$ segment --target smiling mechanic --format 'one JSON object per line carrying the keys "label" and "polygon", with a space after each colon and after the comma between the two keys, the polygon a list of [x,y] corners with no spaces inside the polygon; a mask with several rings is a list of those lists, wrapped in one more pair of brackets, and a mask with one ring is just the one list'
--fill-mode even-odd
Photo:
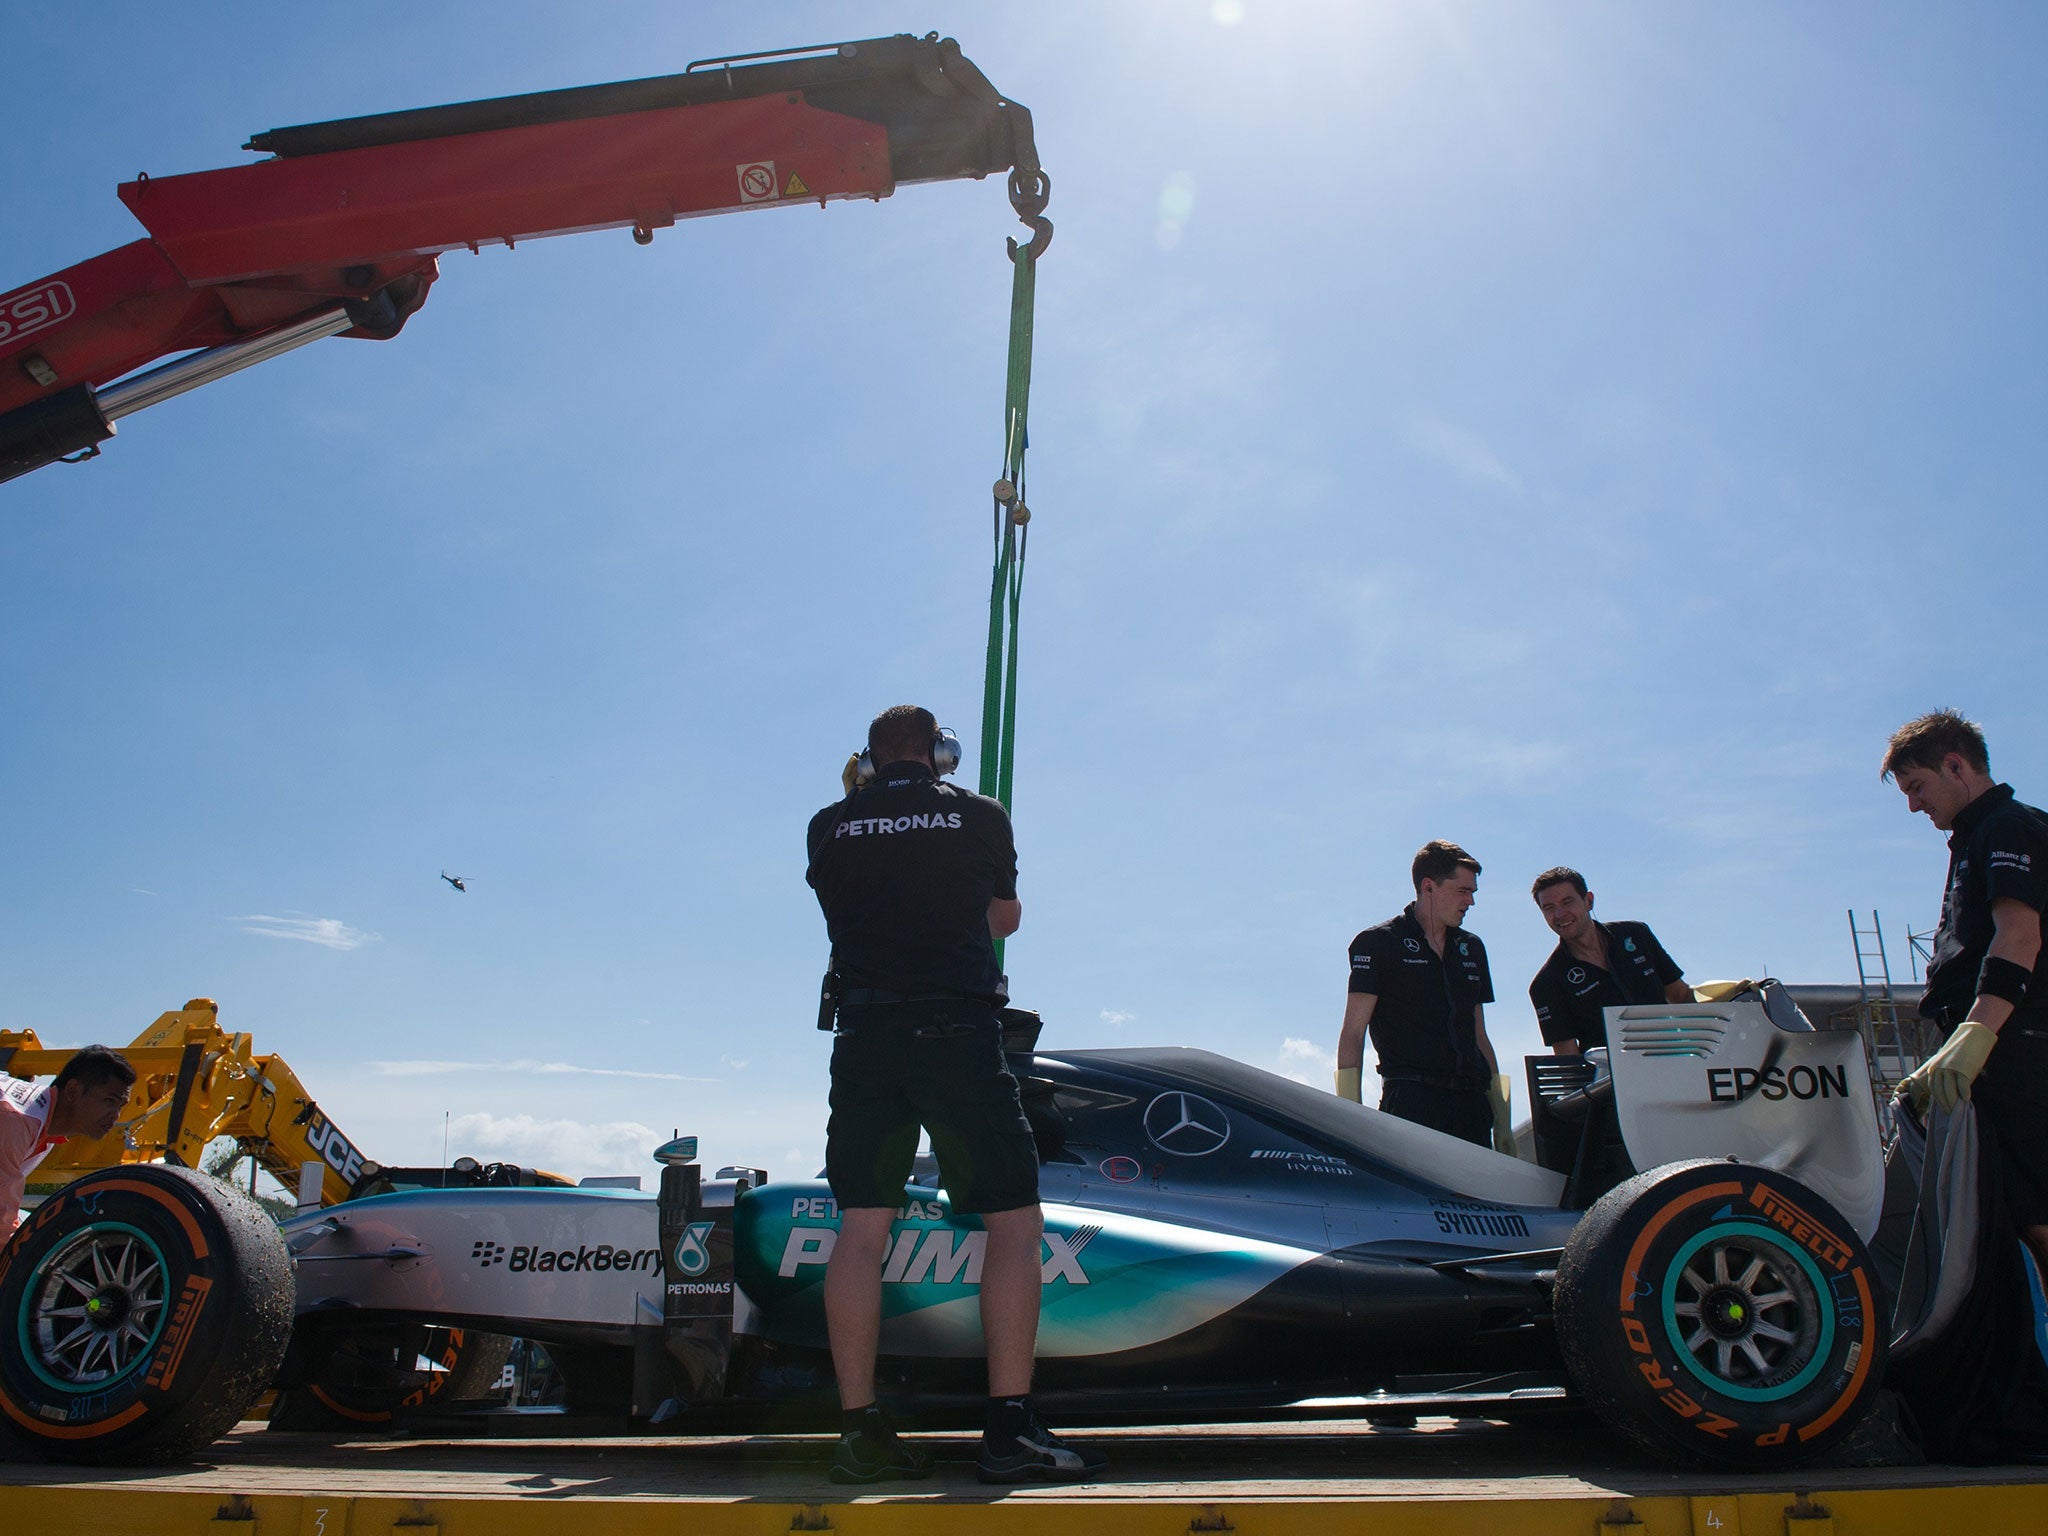
{"label": "smiling mechanic", "polygon": [[1530,984],[1529,993],[1544,1040],[1558,1056],[1581,1055],[1586,1049],[1606,1046],[1604,1008],[1662,1002],[1689,1003],[1695,999],[1680,970],[1646,924],[1624,921],[1602,924],[1591,916],[1595,900],[1580,872],[1559,865],[1537,876],[1530,890],[1546,922],[1561,941]]}
{"label": "smiling mechanic", "polygon": [[1337,1052],[1336,1092],[1361,1103],[1363,1050],[1368,1034],[1377,1052],[1382,1111],[1511,1155],[1515,1154],[1506,1087],[1485,1029],[1483,1006],[1494,999],[1484,945],[1460,925],[1475,900],[1480,863],[1455,843],[1433,840],[1417,852],[1410,869],[1416,900],[1397,916],[1360,932],[1350,946],[1350,981]]}
{"label": "smiling mechanic", "polygon": [[137,1076],[125,1058],[103,1046],[94,1045],[78,1050],[49,1084],[38,1089],[32,1081],[0,1077],[0,1242],[15,1231],[28,1176],[57,1145],[72,1137],[94,1140],[108,1134],[116,1124]]}
{"label": "smiling mechanic", "polygon": [[2048,906],[2048,815],[2016,800],[2011,786],[1991,780],[1985,740],[1979,727],[1950,710],[1911,720],[1892,735],[1881,769],[1905,795],[1908,809],[1949,834],[1950,864],[1920,1012],[1947,1033],[1943,1046],[1900,1085],[1920,1109],[1931,1101],[1946,1110],[1968,1097],[1993,1135],[2003,1189],[2013,1222],[2048,1271],[2048,960],[2042,941],[2042,914]]}

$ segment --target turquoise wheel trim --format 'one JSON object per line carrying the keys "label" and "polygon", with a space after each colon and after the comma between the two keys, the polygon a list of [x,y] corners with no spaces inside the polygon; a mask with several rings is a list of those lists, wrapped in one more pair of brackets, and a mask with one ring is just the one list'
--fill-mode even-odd
{"label": "turquoise wheel trim", "polygon": [[[123,1382],[145,1366],[160,1339],[170,1314],[169,1268],[161,1249],[149,1235],[123,1222],[93,1222],[57,1246],[38,1263],[23,1290],[16,1327],[21,1355],[37,1378],[49,1387],[76,1396],[98,1395]],[[44,1292],[58,1270],[69,1270],[74,1263],[104,1239],[118,1235],[141,1247],[155,1267],[157,1282],[154,1317],[141,1344],[133,1346],[114,1374],[82,1382],[60,1378],[45,1368],[42,1346],[34,1336],[35,1324],[44,1311]],[[83,1297],[84,1292],[74,1283],[73,1291]]]}
{"label": "turquoise wheel trim", "polygon": [[[1679,1249],[1667,1267],[1660,1298],[1664,1326],[1685,1367],[1698,1379],[1720,1395],[1744,1401],[1765,1402],[1787,1398],[1804,1389],[1821,1371],[1831,1352],[1836,1326],[1832,1293],[1818,1268],[1803,1250],[1787,1240],[1774,1228],[1756,1221],[1741,1220],[1720,1223],[1694,1236]],[[1678,1282],[1695,1254],[1710,1243],[1739,1240],[1772,1249],[1798,1264],[1811,1287],[1821,1331],[1808,1363],[1789,1381],[1765,1388],[1742,1387],[1706,1370],[1684,1342],[1691,1330],[1676,1314]]]}

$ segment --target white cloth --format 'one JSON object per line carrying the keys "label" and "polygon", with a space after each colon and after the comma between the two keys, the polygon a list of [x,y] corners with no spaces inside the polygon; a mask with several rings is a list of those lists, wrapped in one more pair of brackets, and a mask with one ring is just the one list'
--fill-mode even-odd
{"label": "white cloth", "polygon": [[18,1223],[28,1175],[63,1138],[46,1134],[53,1098],[51,1085],[39,1087],[32,1081],[0,1077],[0,1242],[11,1236]]}

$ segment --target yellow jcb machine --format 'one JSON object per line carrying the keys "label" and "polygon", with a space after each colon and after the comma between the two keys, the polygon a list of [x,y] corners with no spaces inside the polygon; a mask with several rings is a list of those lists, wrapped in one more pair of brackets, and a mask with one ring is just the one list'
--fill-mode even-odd
{"label": "yellow jcb machine", "polygon": [[[305,1205],[341,1203],[365,1169],[362,1154],[329,1120],[282,1057],[254,1053],[249,1034],[230,1034],[220,1027],[215,1001],[196,997],[179,1010],[164,1013],[120,1052],[139,1074],[120,1122],[107,1136],[94,1140],[73,1139],[57,1146],[31,1176],[30,1195],[47,1194],[87,1171],[119,1165],[162,1161],[197,1168],[210,1141],[229,1136]],[[0,1030],[0,1070],[23,1079],[57,1074],[73,1054],[71,1050],[44,1048],[33,1031]],[[310,1165],[319,1165],[317,1190]]]}

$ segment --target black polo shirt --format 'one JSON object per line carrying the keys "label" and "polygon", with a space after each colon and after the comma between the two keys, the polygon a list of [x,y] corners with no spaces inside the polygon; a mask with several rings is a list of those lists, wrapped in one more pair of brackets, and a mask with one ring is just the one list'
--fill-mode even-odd
{"label": "black polo shirt", "polygon": [[1646,924],[1619,920],[1611,924],[1593,924],[1604,937],[1611,970],[1579,961],[1561,941],[1530,984],[1529,993],[1545,1043],[1576,1040],[1583,1049],[1607,1044],[1603,1009],[1611,1007],[1665,1002],[1665,987],[1683,974]]}
{"label": "black polo shirt", "polygon": [[998,801],[941,781],[922,763],[897,763],[884,768],[864,789],[814,815],[808,827],[808,879],[824,912],[838,973],[846,984],[920,994],[963,995],[999,1003],[1005,1000],[986,915],[991,899],[1015,899],[1016,858],[1009,815]]}
{"label": "black polo shirt", "polygon": [[[2001,783],[1974,800],[1957,816],[1949,839],[1950,865],[1920,1012],[1951,1029],[1966,1016],[1974,1000],[1978,973],[1994,934],[1993,902],[2010,896],[2039,912],[2048,911],[2048,815],[2015,799],[2011,787]],[[2025,1029],[2048,1029],[2048,944],[2044,944],[2035,964],[2027,998],[2013,1020]]]}
{"label": "black polo shirt", "polygon": [[1413,1079],[1448,1087],[1487,1088],[1491,1077],[1477,1044],[1475,1009],[1494,999],[1485,950],[1480,938],[1460,928],[1447,929],[1442,958],[1431,948],[1411,903],[1400,915],[1360,932],[1351,943],[1349,992],[1377,997],[1369,1028],[1382,1080]]}

